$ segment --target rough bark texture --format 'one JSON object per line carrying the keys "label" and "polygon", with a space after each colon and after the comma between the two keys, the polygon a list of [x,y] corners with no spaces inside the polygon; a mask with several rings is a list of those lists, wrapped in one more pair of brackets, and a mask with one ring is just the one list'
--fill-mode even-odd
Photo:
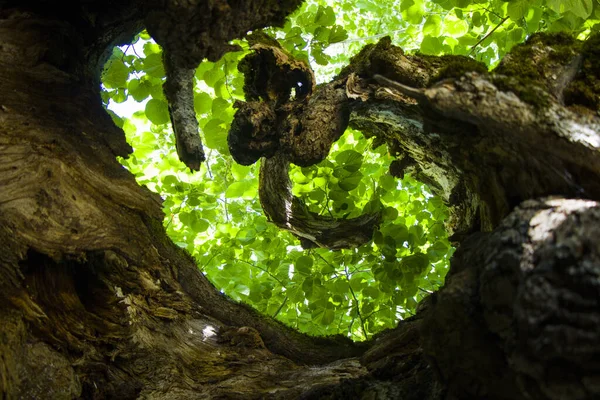
{"label": "rough bark texture", "polygon": [[[140,186],[114,159],[131,151],[123,134],[101,107],[98,73],[112,46],[128,41],[145,23],[163,45],[179,40],[191,48],[182,66],[190,68],[203,57],[218,57],[232,34],[243,35],[244,24],[232,23],[231,16],[264,15],[257,24],[279,22],[295,5],[282,9],[277,2],[151,2],[90,0],[65,4],[57,2],[0,1],[0,339],[0,395],[5,399],[135,398],[178,399],[235,398],[374,399],[595,399],[600,397],[600,277],[599,134],[600,120],[597,114],[598,35],[581,44],[568,38],[535,36],[515,51],[489,76],[475,64],[458,59],[408,56],[385,40],[366,47],[333,82],[304,97],[300,90],[290,124],[303,123],[308,108],[342,110],[339,119],[385,140],[398,159],[394,173],[413,172],[444,198],[453,211],[449,225],[460,243],[444,288],[421,303],[417,315],[365,344],[353,344],[343,338],[306,337],[223,297],[202,275],[192,259],[165,236],[159,197]],[[264,99],[241,109],[248,124],[272,117]],[[180,8],[208,6],[210,12],[185,13]],[[532,199],[550,194],[586,199]],[[295,154],[308,164],[322,156]],[[295,142],[291,139],[281,154],[293,154]],[[334,138],[341,123],[331,123]]]}
{"label": "rough bark texture", "polygon": [[248,102],[236,102],[237,111],[228,136],[229,147],[234,160],[245,165],[252,164],[262,157],[259,185],[259,194],[262,207],[269,220],[282,229],[290,231],[299,238],[304,248],[322,247],[336,249],[357,247],[371,240],[374,229],[380,223],[380,213],[372,213],[349,219],[335,219],[310,212],[301,199],[293,196],[288,171],[290,162],[303,166],[313,165],[325,159],[333,143],[340,138],[348,124],[348,101],[343,84],[315,86],[314,75],[306,63],[295,59],[279,46],[277,42],[265,35],[253,34],[249,41],[257,43],[251,48],[255,51],[240,61],[239,69],[245,76],[244,91]]}
{"label": "rough bark texture", "polygon": [[[477,398],[517,399],[522,398],[551,399],[591,399],[600,396],[599,376],[600,338],[600,247],[596,239],[600,233],[600,207],[597,202],[585,200],[567,200],[558,198],[541,201],[526,201],[503,221],[493,232],[476,235],[466,240],[456,254],[445,286],[432,300],[432,304],[423,324],[423,346],[451,391]],[[461,353],[461,358],[450,355]]]}
{"label": "rough bark texture", "polygon": [[[535,35],[525,44],[516,47],[494,72],[482,74],[476,66],[452,57],[434,60],[427,56],[408,56],[385,39],[364,49],[340,75],[346,76],[350,95],[356,100],[351,106],[350,126],[386,139],[392,150],[415,175],[449,203],[452,212],[447,227],[458,242],[470,232],[481,230],[490,231],[514,207],[525,199],[557,194],[598,199],[600,192],[598,176],[600,172],[599,141],[600,121],[594,108],[586,108],[585,93],[577,92],[577,82],[585,79],[598,80],[599,72],[575,68],[574,64],[597,63],[598,36],[592,37],[584,44],[564,35],[549,36]],[[374,85],[371,79],[376,73],[395,83]],[[575,92],[570,103],[562,101],[561,94],[571,89]]]}

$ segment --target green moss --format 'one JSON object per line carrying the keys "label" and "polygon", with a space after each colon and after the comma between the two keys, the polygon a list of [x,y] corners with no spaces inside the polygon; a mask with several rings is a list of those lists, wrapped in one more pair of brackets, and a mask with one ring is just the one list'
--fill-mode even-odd
{"label": "green moss", "polygon": [[[533,35],[524,43],[513,47],[510,53],[493,72],[514,77],[519,77],[523,79],[539,81],[544,78],[541,73],[549,62],[559,63],[564,65],[570,62],[579,49],[580,43],[572,35],[563,32],[554,34],[538,33]],[[546,51],[545,47],[551,47],[552,51]]]}
{"label": "green moss", "polygon": [[515,46],[508,56],[507,56],[494,71],[495,73],[514,77],[519,77],[523,79],[537,81],[541,79],[541,75],[533,59],[534,54],[533,49],[525,44]]}
{"label": "green moss", "polygon": [[342,68],[342,69],[336,78],[337,79],[347,76],[354,72],[360,75],[363,71],[367,65],[371,64],[370,63],[369,59],[376,46],[375,44],[368,44],[363,47],[359,53],[350,58],[348,65]]}
{"label": "green moss", "polygon": [[[357,54],[350,58],[349,64],[341,70],[336,79],[347,76],[353,72],[362,76],[369,76],[377,73],[385,75],[389,75],[389,70],[392,69],[396,62],[404,55],[404,51],[399,47],[393,45],[389,36],[384,36],[375,44],[368,44]],[[394,77],[389,76],[391,80]]]}
{"label": "green moss", "polygon": [[554,47],[559,46],[565,45],[570,46],[574,45],[578,42],[575,37],[571,34],[567,32],[547,33],[539,33],[539,32],[532,35],[527,39],[526,44],[530,45],[533,44],[543,44]]}
{"label": "green moss", "polygon": [[565,105],[580,105],[591,109],[594,111],[600,111],[600,33],[595,33],[584,43],[581,50],[582,60],[581,70],[574,81],[567,87],[564,93]]}
{"label": "green moss", "polygon": [[500,75],[494,75],[491,82],[500,90],[502,91],[515,93],[521,100],[538,108],[542,108],[548,106],[551,101],[551,96],[537,85],[528,83],[526,80],[519,77],[512,77]]}
{"label": "green moss", "polygon": [[545,71],[553,70],[553,66],[568,65],[581,48],[581,43],[568,33],[552,33],[554,34],[540,33],[532,35],[525,43],[515,46],[495,70],[493,81],[498,88],[504,91],[511,91],[518,95],[522,100],[537,107],[547,106],[551,100],[551,96],[548,92],[548,77],[544,76]]}
{"label": "green moss", "polygon": [[443,65],[438,72],[430,81],[429,85],[444,79],[455,78],[459,78],[467,72],[476,72],[482,74],[487,73],[488,69],[486,65],[469,57],[458,55],[446,55],[441,57],[440,58]]}

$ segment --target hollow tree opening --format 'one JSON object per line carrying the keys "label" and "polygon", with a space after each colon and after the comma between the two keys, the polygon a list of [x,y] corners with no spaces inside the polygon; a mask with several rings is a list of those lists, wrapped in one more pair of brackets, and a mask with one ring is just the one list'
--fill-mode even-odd
{"label": "hollow tree opening", "polygon": [[[473,51],[491,59],[501,54],[484,50],[488,40],[508,46],[538,28],[568,26],[581,30],[581,42],[561,35],[532,35],[523,46],[515,47],[497,68],[487,73],[470,65],[459,74],[438,69],[445,61],[463,65],[462,60],[405,54],[386,40],[369,46],[342,71],[331,90],[335,92],[343,79],[351,96],[349,122],[358,121],[363,132],[384,138],[409,155],[394,166],[399,172],[417,164],[432,189],[447,194],[455,240],[461,242],[444,287],[419,305],[418,314],[369,342],[358,345],[342,338],[310,338],[226,299],[198,271],[194,260],[165,236],[159,198],[139,185],[114,159],[131,151],[101,105],[97,72],[113,46],[129,40],[144,25],[164,21],[164,41],[190,41],[218,53],[234,15],[283,21],[281,3],[251,2],[242,9],[234,2],[117,2],[107,3],[91,0],[58,14],[48,3],[4,1],[0,15],[0,92],[4,94],[0,110],[0,288],[0,391],[9,398],[204,398],[208,397],[273,398],[374,397],[400,398],[593,399],[598,397],[598,259],[597,226],[598,114],[595,108],[597,36],[586,34],[587,18],[594,18],[594,8],[573,1],[568,10],[553,3],[490,3],[486,9],[432,5],[393,9],[386,3],[361,2],[366,9],[390,11],[375,22],[383,26],[400,12],[405,37],[423,24],[421,50],[431,53]],[[321,39],[345,40],[332,7],[314,7],[304,22],[320,22]],[[311,57],[321,62],[328,59],[320,40],[311,41]],[[67,309],[78,315],[61,323]],[[190,58],[196,58],[199,50],[190,45]],[[304,37],[289,35],[300,46]],[[231,27],[248,20],[240,16]],[[445,80],[430,80],[431,72]],[[115,313],[103,314],[114,305]]]}
{"label": "hollow tree opening", "polygon": [[[152,86],[162,84],[161,78],[155,77],[153,60],[161,58],[160,48],[142,36],[133,46],[115,53],[114,62],[123,62],[132,70],[131,91],[125,83],[109,93],[108,100],[125,101],[120,92],[130,94],[128,102],[111,105],[114,110],[144,109],[119,122],[123,125],[134,148],[132,160],[124,160],[125,164],[139,179],[165,198],[166,214],[165,224],[175,241],[189,250],[206,276],[228,295],[251,304],[259,310],[303,331],[315,334],[341,334],[364,340],[385,327],[393,327],[398,319],[413,315],[416,302],[442,284],[450,254],[443,223],[446,212],[442,202],[425,191],[421,184],[408,178],[400,183],[389,174],[390,157],[386,147],[366,140],[358,132],[350,131],[335,143],[327,159],[315,166],[300,168],[290,164],[264,184],[258,181],[258,168],[245,167],[232,162],[218,135],[224,131],[199,130],[209,154],[205,169],[191,174],[176,160],[170,128],[164,124],[169,119],[166,104],[162,104],[163,118],[157,118],[150,102],[162,101]],[[196,73],[196,108],[201,127],[211,126],[217,118],[228,128],[233,119],[234,103],[245,97],[235,96],[262,84],[251,77],[244,83],[236,63],[250,52],[227,55],[215,63],[203,62]],[[282,192],[290,197],[284,199],[310,218],[294,216],[312,231],[299,232],[305,235],[335,229],[339,232],[356,232],[361,240],[355,243],[332,231],[326,234],[330,241],[321,249],[314,248],[317,244],[299,235],[300,240],[282,232],[278,228],[293,230],[265,208]],[[288,101],[298,81],[311,82],[315,79],[304,63],[293,61],[303,69],[293,67],[287,72],[289,80],[277,78]],[[367,229],[344,227],[344,219],[371,218],[371,226]],[[239,70],[244,71],[250,62],[267,76],[273,73],[257,59],[240,64]],[[331,253],[327,248],[359,247]],[[113,64],[109,64],[104,76],[110,78]],[[280,180],[292,178],[284,187],[276,184]],[[223,81],[227,90],[219,90],[219,80]],[[158,155],[170,151],[170,160]],[[302,252],[301,244],[315,249]],[[302,101],[304,97],[294,96],[293,101]],[[153,98],[147,101],[140,92]],[[286,68],[285,60],[280,66]]]}

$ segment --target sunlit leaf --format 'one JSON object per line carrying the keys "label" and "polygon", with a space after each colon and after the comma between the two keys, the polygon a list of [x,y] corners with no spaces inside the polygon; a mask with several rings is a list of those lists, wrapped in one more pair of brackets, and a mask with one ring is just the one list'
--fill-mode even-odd
{"label": "sunlit leaf", "polygon": [[167,103],[163,100],[151,99],[146,104],[145,109],[145,113],[147,117],[153,124],[157,125],[166,124],[170,119]]}
{"label": "sunlit leaf", "polygon": [[296,260],[295,267],[297,271],[301,274],[306,275],[310,275],[312,266],[313,264],[313,258],[308,256],[301,256]]}
{"label": "sunlit leaf", "polygon": [[108,88],[120,88],[127,87],[127,79],[129,75],[129,69],[124,63],[121,59],[113,59],[109,64],[108,68],[104,72],[103,77],[103,84]]}
{"label": "sunlit leaf", "polygon": [[145,58],[144,63],[144,70],[149,76],[159,78],[163,78],[165,74],[164,67],[162,61],[162,57],[161,53],[152,53]]}
{"label": "sunlit leaf", "polygon": [[194,107],[196,112],[200,114],[206,113],[210,111],[212,103],[212,99],[210,95],[204,92],[194,94]]}

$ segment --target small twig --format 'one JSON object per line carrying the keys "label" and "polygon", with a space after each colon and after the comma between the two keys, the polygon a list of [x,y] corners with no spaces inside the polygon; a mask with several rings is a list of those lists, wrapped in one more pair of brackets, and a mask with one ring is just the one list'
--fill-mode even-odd
{"label": "small twig", "polygon": [[225,62],[223,68],[224,68],[225,82],[225,86],[230,99],[233,98],[229,86],[229,74],[228,70],[229,70],[228,64],[229,63]]}
{"label": "small twig", "polygon": [[213,175],[211,170],[209,161],[212,154],[213,149],[210,149],[206,157],[206,160],[205,165],[207,169],[207,173],[208,173],[210,179],[213,180]]}
{"label": "small twig", "polygon": [[349,286],[350,292],[356,304],[356,307],[357,315],[361,324],[361,329],[366,340],[367,339],[368,339],[367,331],[366,330],[364,321],[360,311],[360,303],[356,296],[355,292],[354,291],[351,286],[350,280],[348,276],[348,270],[346,266],[345,267],[345,276]]}
{"label": "small twig", "polygon": [[216,252],[203,266],[199,266],[200,270],[203,270],[205,266],[209,264],[216,256],[220,254],[220,252]]}
{"label": "small twig", "polygon": [[[350,287],[350,282],[347,275],[345,277],[348,283],[351,294],[356,304],[357,315],[361,323],[361,328],[366,339],[368,339],[365,328],[363,319],[362,319],[360,311],[360,303],[357,298],[351,286]],[[332,268],[334,269],[333,275],[337,278],[340,276],[335,271],[335,267],[328,261],[319,254],[318,252],[313,253],[317,256]],[[352,334],[352,327],[356,318],[352,316],[352,319],[348,327],[348,332]],[[345,272],[348,273],[346,266],[345,268]],[[353,309],[353,306],[350,306],[349,309]],[[340,322],[341,324],[341,319]]]}
{"label": "small twig", "polygon": [[432,291],[431,291],[424,289],[420,287],[418,287],[418,289],[427,294],[431,294],[434,292]]}
{"label": "small twig", "polygon": [[325,210],[328,212],[331,218],[335,218],[332,213],[330,208],[329,205],[330,200],[328,191],[324,191],[325,193],[326,198],[326,202],[325,206],[321,211],[320,215],[322,215]]}
{"label": "small twig", "polygon": [[138,58],[142,58],[141,56],[137,54],[135,47],[136,46],[130,45],[129,45],[127,49],[128,50],[130,46],[132,48],[133,52]]}
{"label": "small twig", "polygon": [[126,55],[126,53],[132,45],[130,44],[128,45],[127,45],[121,57],[121,61],[124,63],[125,63],[124,59]]}
{"label": "small twig", "polygon": [[176,213],[172,213],[169,221],[165,227],[165,231],[168,228],[173,219],[176,214],[178,215],[180,212],[182,208],[185,201],[183,200],[182,200],[178,209]]}
{"label": "small twig", "polygon": [[501,18],[502,18],[499,14],[492,10],[489,10],[489,9],[485,7],[481,8],[491,14],[494,14],[496,17]]}
{"label": "small twig", "polygon": [[225,215],[226,222],[230,222],[229,220],[228,207],[227,209],[228,204],[226,200],[227,199],[220,199],[219,197],[218,201],[221,201],[223,203]]}
{"label": "small twig", "polygon": [[245,260],[239,259],[236,260],[247,264],[262,271],[266,273],[273,279],[278,282],[281,286],[281,287],[285,288],[285,287],[284,283],[270,272],[267,270],[253,263],[251,263]]}
{"label": "small twig", "polygon": [[497,24],[497,25],[472,47],[470,53],[468,54],[472,54],[477,46],[479,45],[497,30],[509,17],[508,16],[504,18]]}
{"label": "small twig", "polygon": [[288,296],[286,295],[283,301],[279,307],[273,315],[272,318],[276,318],[280,311],[281,311],[288,299]]}

